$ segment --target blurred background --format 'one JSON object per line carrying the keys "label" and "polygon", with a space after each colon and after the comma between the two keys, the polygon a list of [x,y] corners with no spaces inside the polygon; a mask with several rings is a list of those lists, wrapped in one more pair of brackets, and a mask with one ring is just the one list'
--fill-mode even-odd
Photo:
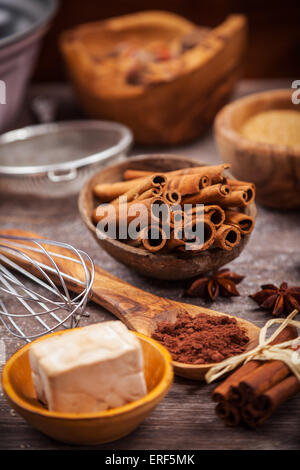
{"label": "blurred background", "polygon": [[106,2],[99,0],[60,0],[60,7],[54,19],[51,30],[46,36],[34,75],[34,81],[58,81],[65,80],[65,74],[58,48],[58,37],[61,32],[80,23],[99,20],[128,13],[144,10],[161,9],[177,13],[198,24],[213,27],[219,24],[229,13],[243,13],[248,17],[249,27],[249,42],[243,68],[242,78],[300,78],[300,0],[271,1],[251,0],[113,0]]}

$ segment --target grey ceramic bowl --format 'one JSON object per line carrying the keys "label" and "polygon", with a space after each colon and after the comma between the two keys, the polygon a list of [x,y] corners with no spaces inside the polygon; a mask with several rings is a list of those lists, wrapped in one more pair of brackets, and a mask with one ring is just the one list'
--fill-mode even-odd
{"label": "grey ceramic bowl", "polygon": [[42,37],[46,33],[49,23],[55,12],[57,7],[57,0],[0,0],[0,109],[0,133],[11,128],[13,126],[23,101],[25,90],[33,68],[41,42]]}

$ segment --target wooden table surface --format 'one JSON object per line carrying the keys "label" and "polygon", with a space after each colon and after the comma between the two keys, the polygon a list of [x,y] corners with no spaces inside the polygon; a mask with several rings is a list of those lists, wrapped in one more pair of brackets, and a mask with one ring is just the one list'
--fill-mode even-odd
{"label": "wooden table surface", "polygon": [[[226,428],[216,416],[210,394],[214,386],[195,382],[176,377],[168,395],[134,433],[116,442],[96,447],[100,449],[262,449],[300,449],[300,395],[280,408],[261,428],[254,431],[243,428]],[[229,265],[231,269],[247,277],[239,286],[240,297],[216,300],[213,304],[196,299],[186,301],[246,318],[261,327],[271,316],[258,309],[248,295],[258,290],[261,284],[268,283],[280,284],[284,280],[293,285],[300,285],[300,213],[269,210],[259,206],[256,227],[248,244],[241,256]],[[159,295],[180,301],[186,285],[182,282],[165,282],[143,278],[121,265],[100,249],[85,227],[78,214],[76,197],[59,200],[39,200],[28,197],[0,197],[0,226],[4,228],[22,228],[31,230],[53,239],[70,243],[79,248],[87,251],[100,266],[134,285]],[[51,440],[33,428],[11,410],[0,391],[0,449],[70,449],[75,448]],[[189,145],[174,149],[164,149],[164,151],[192,156],[210,164],[217,163],[219,159],[211,134],[209,133],[200,140]],[[0,365],[23,344],[0,327]],[[290,82],[241,82],[236,92],[237,96],[264,89],[290,86]],[[30,99],[35,94],[51,94],[72,103],[72,96],[64,87],[44,86],[31,89]],[[84,320],[82,324],[110,319],[111,315],[100,308],[91,304],[89,308],[90,320]],[[134,149],[131,154],[150,153],[149,149]],[[24,122],[28,122],[28,116],[24,116]],[[75,112],[75,106],[70,115]]]}

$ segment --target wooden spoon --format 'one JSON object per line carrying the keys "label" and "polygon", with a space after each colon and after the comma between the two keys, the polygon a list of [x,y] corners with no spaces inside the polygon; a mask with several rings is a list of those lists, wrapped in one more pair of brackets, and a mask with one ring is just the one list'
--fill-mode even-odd
{"label": "wooden spoon", "polygon": [[[95,277],[92,289],[92,300],[112,313],[130,328],[147,336],[151,336],[159,321],[175,321],[178,314],[188,312],[192,317],[200,313],[206,313],[210,315],[230,315],[205,308],[175,301],[157,296],[130,285],[95,265]],[[173,361],[174,370],[176,374],[193,380],[203,380],[206,373],[213,364],[195,365],[177,362]],[[71,275],[79,280],[85,280],[83,269],[78,263],[56,257],[52,255],[62,273]],[[257,344],[260,329],[249,321],[235,317],[241,327],[246,329],[250,339],[247,350],[254,348]],[[18,258],[10,251],[1,246],[0,252],[34,274],[39,275],[38,271],[25,259]],[[12,230],[1,230],[0,235],[8,235],[38,239],[43,237],[31,232],[11,229]],[[22,251],[38,262],[49,265],[49,261],[45,255],[22,248]],[[49,246],[49,251],[67,256],[71,256],[67,249],[59,247]],[[82,288],[79,284],[65,280],[68,288],[76,292],[81,292]],[[5,245],[5,240],[1,240],[1,245]],[[53,277],[53,282],[58,282],[57,278]]]}

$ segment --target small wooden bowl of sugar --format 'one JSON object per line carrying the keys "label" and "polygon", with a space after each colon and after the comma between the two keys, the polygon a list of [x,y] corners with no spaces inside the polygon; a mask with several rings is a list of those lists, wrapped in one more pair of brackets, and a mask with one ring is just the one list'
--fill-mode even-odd
{"label": "small wooden bowl of sugar", "polygon": [[235,178],[253,182],[256,186],[256,201],[268,207],[283,209],[291,209],[300,207],[300,105],[293,102],[293,89],[269,91],[250,95],[235,101],[222,109],[216,117],[214,127],[216,140],[220,154],[224,162],[231,164],[231,171]]}

